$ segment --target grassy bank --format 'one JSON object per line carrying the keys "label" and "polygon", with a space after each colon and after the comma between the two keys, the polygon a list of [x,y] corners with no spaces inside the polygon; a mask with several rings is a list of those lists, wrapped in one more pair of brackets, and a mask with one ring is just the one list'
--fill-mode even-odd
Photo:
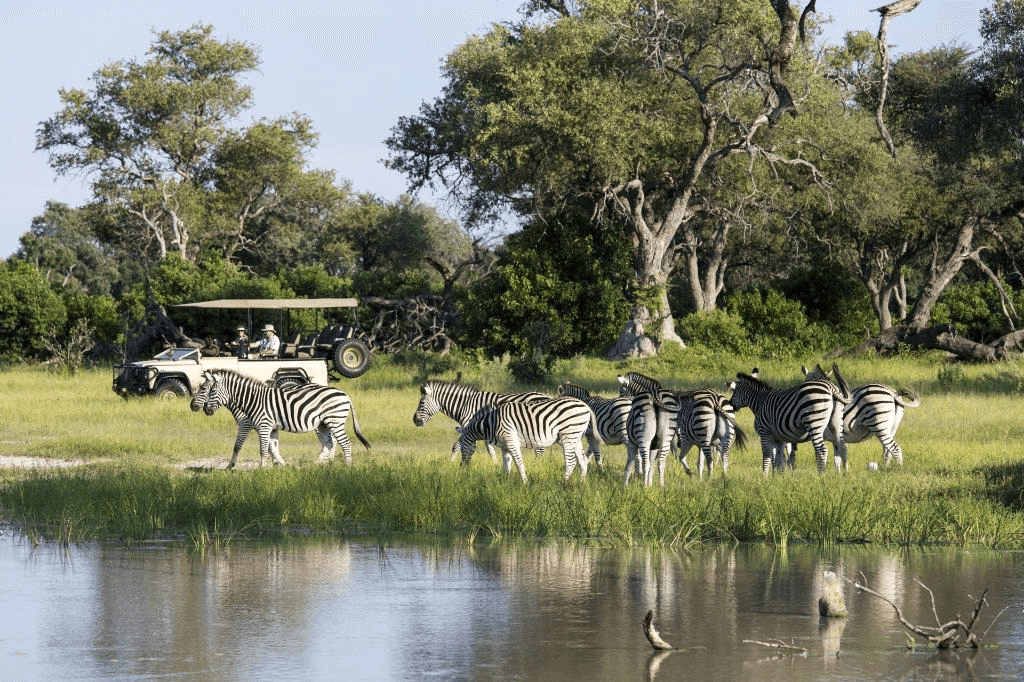
{"label": "grassy bank", "polygon": [[[926,543],[1024,548],[1024,417],[1019,410],[1024,372],[1019,364],[955,368],[928,356],[897,360],[844,361],[841,368],[853,385],[877,380],[914,389],[922,396],[922,406],[908,412],[898,435],[907,461],[900,470],[868,472],[865,463],[882,459],[876,440],[850,446],[851,471],[844,476],[815,473],[810,448],[803,446],[797,472],[763,479],[749,411],[741,412],[741,424],[752,436],[752,446],[733,455],[729,476],[699,483],[670,461],[666,489],[621,488],[624,447],[607,448],[607,470],[593,469],[585,482],[561,486],[561,450],[537,459],[527,455],[530,485],[504,476],[481,449],[468,469],[449,462],[448,453],[455,436],[453,422],[440,415],[423,428],[414,427],[411,417],[417,403],[421,368],[381,360],[366,376],[339,385],[353,397],[362,429],[374,447],[369,452],[355,445],[353,467],[314,464],[319,447],[313,434],[282,434],[282,451],[289,468],[223,471],[207,465],[224,466],[232,448],[235,426],[228,413],[208,417],[190,412],[186,401],[121,400],[110,391],[110,372],[96,369],[68,378],[25,367],[0,371],[7,426],[0,438],[0,456],[83,460],[85,465],[56,469],[0,469],[0,517],[37,536],[69,542],[103,539],[132,543],[170,535],[202,544],[281,530],[357,533],[387,531],[451,534],[461,538],[571,538],[618,545],[646,543],[680,546],[754,540],[821,543],[868,542],[903,545]],[[561,380],[572,380],[605,395],[614,393],[616,372],[641,370],[676,388],[718,384],[758,363],[763,378],[781,385],[799,380],[799,364],[712,357],[693,352],[646,363],[613,363],[589,359],[566,360],[556,368],[550,386],[514,386],[500,362],[462,368],[464,380],[491,390],[552,389]],[[254,436],[242,451],[241,461],[250,464],[259,456]]]}

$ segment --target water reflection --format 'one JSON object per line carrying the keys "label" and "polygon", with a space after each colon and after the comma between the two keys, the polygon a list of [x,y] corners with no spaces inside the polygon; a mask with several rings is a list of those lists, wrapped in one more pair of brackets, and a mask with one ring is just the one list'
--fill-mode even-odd
{"label": "water reflection", "polygon": [[[64,550],[47,545],[37,548],[9,533],[0,539],[5,614],[19,614],[0,620],[0,640],[5,671],[15,679],[196,679],[221,680],[282,678],[383,680],[572,679],[612,680],[761,679],[780,674],[791,680],[940,679],[1015,679],[1024,666],[1023,595],[1024,554],[1009,552],[830,550],[796,547],[782,554],[767,546],[737,546],[693,553],[558,545],[538,547],[387,544],[320,539],[231,546],[225,553],[197,556],[180,547],[158,545],[132,550],[102,545]],[[990,628],[982,651],[939,654],[922,646],[912,652],[891,605],[844,585],[849,618],[820,619],[817,606],[825,570],[862,581],[897,602],[911,622],[933,625],[932,598],[914,579],[931,587],[941,619],[970,615],[976,595],[989,586],[989,604],[980,618],[982,632],[1002,607],[1010,607]],[[641,620],[653,608],[659,632],[679,650],[654,653],[642,633]],[[751,642],[781,642],[792,648],[772,648]]]}

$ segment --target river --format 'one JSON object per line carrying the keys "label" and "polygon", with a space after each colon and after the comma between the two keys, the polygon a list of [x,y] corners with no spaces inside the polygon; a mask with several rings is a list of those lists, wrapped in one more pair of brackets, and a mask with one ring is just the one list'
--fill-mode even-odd
{"label": "river", "polygon": [[[155,543],[133,548],[97,543],[84,546],[36,545],[8,528],[0,538],[0,579],[3,585],[0,656],[4,680],[586,680],[594,682],[632,680],[844,680],[1019,680],[1024,674],[1024,553],[981,550],[789,547],[785,552],[765,545],[725,546],[707,550],[611,549],[581,545],[462,545],[335,538],[285,538],[269,543],[234,542],[222,551],[198,554],[177,543]],[[820,618],[817,605],[826,569],[866,584],[898,605],[909,622],[927,626],[959,617],[968,621],[983,590],[989,591],[976,628],[983,648],[938,652],[918,638],[914,647],[892,606],[843,582],[848,618]],[[677,651],[656,653],[645,638],[640,622],[653,609],[657,630]]]}

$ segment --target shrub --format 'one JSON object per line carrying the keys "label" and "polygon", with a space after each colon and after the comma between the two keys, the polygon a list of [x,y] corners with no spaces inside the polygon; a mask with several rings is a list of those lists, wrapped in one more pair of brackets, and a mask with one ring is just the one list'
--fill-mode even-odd
{"label": "shrub", "polygon": [[699,345],[713,351],[729,352],[740,355],[749,354],[753,348],[742,318],[738,314],[719,309],[709,312],[695,312],[684,317],[678,324],[681,335],[688,344]]}

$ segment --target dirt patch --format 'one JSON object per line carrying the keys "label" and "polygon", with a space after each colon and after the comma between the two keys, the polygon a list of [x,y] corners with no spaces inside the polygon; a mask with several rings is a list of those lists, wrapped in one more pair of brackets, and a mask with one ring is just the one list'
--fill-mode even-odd
{"label": "dirt patch", "polygon": [[72,458],[64,459],[18,456],[0,456],[0,467],[8,468],[37,469],[69,468],[80,466],[86,464],[85,460]]}

